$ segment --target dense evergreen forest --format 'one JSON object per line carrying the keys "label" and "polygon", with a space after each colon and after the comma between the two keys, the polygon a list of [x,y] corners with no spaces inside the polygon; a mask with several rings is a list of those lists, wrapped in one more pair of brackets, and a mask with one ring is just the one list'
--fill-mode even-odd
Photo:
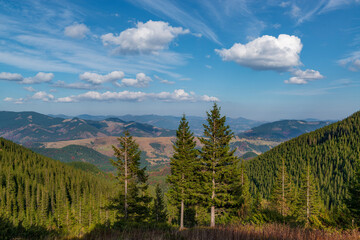
{"label": "dense evergreen forest", "polygon": [[[31,237],[26,234],[32,234],[32,237],[47,233],[44,229],[51,230],[55,230],[60,233],[65,233],[79,234],[96,225],[102,223],[110,223],[114,221],[114,212],[104,208],[116,189],[114,183],[102,177],[97,177],[92,174],[40,155],[7,140],[0,138],[0,217],[2,222],[19,229],[25,229],[21,232],[12,233],[11,228],[2,230],[0,238],[11,238],[12,234],[15,236]],[[30,232],[38,228],[38,232]]]}
{"label": "dense evergreen forest", "polygon": [[347,195],[349,185],[354,177],[354,170],[355,164],[360,158],[360,112],[356,112],[351,116],[341,121],[322,128],[310,133],[304,134],[287,142],[283,143],[269,151],[247,162],[246,166],[249,176],[251,182],[250,189],[254,196],[258,190],[264,198],[269,198],[270,194],[275,182],[277,170],[279,169],[283,160],[293,183],[298,187],[301,187],[301,171],[309,160],[321,198],[327,208],[331,209],[344,203],[344,199]]}
{"label": "dense evergreen forest", "polygon": [[[200,138],[202,147],[197,149],[194,135],[185,116],[181,119],[174,143],[174,153],[170,163],[170,173],[167,178],[168,190],[164,197],[163,189],[157,184],[153,198],[150,193],[146,168],[140,165],[141,152],[134,138],[127,132],[118,139],[118,145],[113,147],[115,159],[110,160],[116,169],[116,177],[107,176],[91,164],[75,163],[68,165],[43,156],[0,137],[0,238],[24,237],[59,236],[80,236],[86,232],[92,239],[100,238],[90,235],[112,231],[127,231],[137,229],[155,229],[162,233],[178,227],[183,231],[190,227],[199,226],[209,226],[213,229],[220,225],[258,225],[280,223],[293,234],[291,228],[312,229],[351,229],[360,224],[359,214],[360,172],[360,111],[346,119],[283,143],[269,151],[250,160],[242,160],[235,156],[230,144],[234,134],[226,123],[226,116],[221,116],[220,109],[215,103],[212,110],[207,113],[207,124],[204,124],[204,137]],[[169,231],[170,239],[175,236],[173,230]]]}

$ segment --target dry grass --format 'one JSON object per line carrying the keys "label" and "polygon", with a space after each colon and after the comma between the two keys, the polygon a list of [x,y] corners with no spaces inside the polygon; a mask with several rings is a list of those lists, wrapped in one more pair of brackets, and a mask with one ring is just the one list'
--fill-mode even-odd
{"label": "dry grass", "polygon": [[242,226],[223,227],[211,228],[194,228],[181,231],[174,229],[163,230],[153,229],[137,229],[120,231],[116,230],[105,230],[93,232],[82,237],[83,240],[104,239],[110,240],[121,239],[135,240],[136,239],[163,240],[177,239],[196,240],[213,240],[217,239],[226,240],[263,240],[268,239],[273,240],[277,239],[288,240],[327,240],[346,239],[353,240],[360,239],[360,235],[359,231],[335,232],[320,230],[307,229],[298,227],[294,228],[286,225],[276,224],[267,224],[269,225],[259,226],[250,225]]}

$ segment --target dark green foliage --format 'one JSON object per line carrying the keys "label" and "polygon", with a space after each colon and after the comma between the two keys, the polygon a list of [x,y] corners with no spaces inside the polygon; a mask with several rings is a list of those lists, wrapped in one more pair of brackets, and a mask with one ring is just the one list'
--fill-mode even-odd
{"label": "dark green foliage", "polygon": [[215,226],[215,208],[218,208],[218,213],[226,216],[226,209],[231,208],[236,202],[234,199],[234,193],[237,188],[236,185],[238,178],[237,171],[235,171],[238,161],[238,160],[234,155],[234,150],[230,151],[230,140],[233,138],[233,134],[228,125],[225,125],[226,121],[226,116],[220,117],[220,109],[215,102],[212,110],[207,113],[207,125],[204,124],[204,137],[199,139],[203,145],[201,151],[201,168],[202,203],[211,208],[211,226]]}
{"label": "dark green foliage", "polygon": [[140,158],[141,154],[139,147],[133,139],[129,132],[126,131],[123,137],[118,138],[119,142],[119,147],[112,146],[117,160],[111,160],[112,164],[117,168],[117,179],[119,180],[120,190],[117,197],[113,198],[109,208],[116,210],[118,220],[125,223],[134,222],[145,222],[149,221],[150,213],[150,206],[151,198],[148,193],[148,185],[147,181],[148,177],[145,172],[146,168],[140,168]]}
{"label": "dark green foliage", "polygon": [[183,223],[184,205],[189,205],[195,202],[195,198],[194,197],[196,192],[198,189],[197,180],[195,172],[198,167],[198,150],[195,149],[196,145],[193,134],[190,130],[189,125],[184,115],[181,120],[176,135],[176,140],[173,147],[174,148],[174,152],[173,156],[170,160],[171,173],[168,177],[167,180],[170,185],[168,192],[169,202],[173,205],[179,207],[180,211],[180,228],[183,228]]}
{"label": "dark green foliage", "polygon": [[97,176],[101,176],[105,178],[110,178],[110,176],[102,171],[94,165],[89,163],[83,162],[71,162],[66,164],[68,165],[86,172],[88,172],[92,174]]}
{"label": "dark green foliage", "polygon": [[281,144],[269,151],[247,162],[246,165],[251,183],[250,190],[254,194],[257,188],[266,199],[270,198],[270,193],[275,183],[277,170],[283,158],[292,183],[298,188],[302,186],[301,173],[307,160],[312,168],[312,173],[318,185],[318,189],[320,197],[326,208],[330,209],[341,204],[348,191],[347,189],[348,183],[354,179],[354,169],[355,163],[360,157],[360,112],[358,112],[344,120],[319,129],[313,132],[302,135],[296,138]]}
{"label": "dark green foliage", "polygon": [[112,195],[114,191],[114,187],[113,183],[105,179],[72,167],[40,155],[7,140],[0,138],[0,216],[6,220],[15,227],[23,228],[29,232],[33,231],[35,226],[39,229],[51,229],[76,234],[87,231],[96,224],[108,221],[113,221],[111,212],[101,209],[106,205],[108,197]]}
{"label": "dark green foliage", "polygon": [[246,152],[245,154],[240,157],[244,159],[246,159],[244,160],[251,159],[258,156],[256,153],[252,152]]}
{"label": "dark green foliage", "polygon": [[156,223],[165,223],[167,219],[166,207],[165,204],[164,199],[164,195],[161,189],[159,184],[156,185],[155,194],[156,194],[153,202],[152,213],[152,221]]}
{"label": "dark green foliage", "polygon": [[34,151],[43,155],[66,163],[71,162],[85,162],[90,163],[96,165],[100,169],[107,172],[111,172],[116,171],[114,167],[109,161],[109,157],[98,152],[90,148],[84,146],[76,145],[69,145],[62,148],[30,148]]}
{"label": "dark green foliage", "polygon": [[306,122],[308,121],[290,120],[282,120],[279,121],[268,123],[255,127],[250,130],[243,133],[239,134],[239,137],[252,138],[259,138],[269,140],[280,141],[284,141],[301,135],[302,134],[310,132],[330,124],[331,122],[318,121]]}
{"label": "dark green foliage", "polygon": [[274,186],[271,192],[270,200],[271,202],[271,208],[279,213],[284,217],[290,214],[291,214],[291,209],[294,204],[295,198],[294,194],[294,190],[291,184],[291,181],[286,169],[285,163],[283,158],[282,163],[279,167],[277,172],[277,176],[275,180]]}
{"label": "dark green foliage", "polygon": [[349,197],[346,202],[347,204],[347,206],[350,211],[356,222],[356,223],[360,223],[360,165],[359,167],[360,159],[357,163],[355,176],[353,180],[349,185]]}

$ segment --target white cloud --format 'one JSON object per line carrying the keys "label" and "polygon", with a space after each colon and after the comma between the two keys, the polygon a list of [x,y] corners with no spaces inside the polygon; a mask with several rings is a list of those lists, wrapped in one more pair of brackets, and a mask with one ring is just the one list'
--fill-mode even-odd
{"label": "white cloud", "polygon": [[196,94],[192,92],[188,93],[181,89],[177,89],[172,92],[148,93],[143,92],[139,91],[135,92],[130,91],[114,92],[109,91],[102,93],[94,91],[90,91],[86,93],[77,95],[70,96],[59,98],[54,101],[59,102],[67,102],[90,101],[135,101],[154,100],[158,100],[166,102],[187,101],[193,102],[198,101],[218,101],[218,98],[214,97],[210,97],[206,95],[200,96],[194,95]]}
{"label": "white cloud", "polygon": [[153,80],[148,76],[147,76],[143,73],[140,73],[136,74],[136,79],[130,78],[126,78],[122,79],[121,83],[115,83],[117,86],[122,87],[148,87],[150,82]]}
{"label": "white cloud", "polygon": [[130,28],[122,32],[117,36],[112,33],[109,33],[101,36],[104,45],[117,45],[116,52],[120,54],[147,54],[156,53],[164,49],[167,49],[170,42],[180,34],[186,34],[191,32],[187,29],[183,29],[182,27],[173,27],[169,25],[169,23],[161,21],[155,21],[149,20],[147,23],[138,22],[136,28]]}
{"label": "white cloud", "polygon": [[52,85],[55,87],[61,88],[74,89],[99,89],[99,86],[97,85],[87,84],[82,82],[68,83],[67,83],[63,81],[58,81]]}
{"label": "white cloud", "polygon": [[79,76],[81,80],[83,80],[89,82],[93,84],[102,84],[108,82],[114,82],[123,78],[124,77],[124,73],[121,71],[114,71],[110,73],[105,75],[96,74],[98,73],[86,72],[84,73]]}
{"label": "white cloud", "polygon": [[54,100],[55,97],[51,94],[49,94],[43,91],[38,91],[40,92],[36,92],[31,98],[37,100],[41,100],[47,102],[51,100]]}
{"label": "white cloud", "polygon": [[212,66],[210,65],[205,65],[206,68],[211,69],[212,69]]}
{"label": "white cloud", "polygon": [[26,84],[35,84],[40,83],[49,82],[54,78],[54,74],[53,73],[49,73],[39,72],[33,77],[24,78],[21,82],[21,83]]}
{"label": "white cloud", "polygon": [[64,33],[67,36],[72,38],[81,39],[85,37],[90,31],[88,27],[84,24],[80,24],[76,23],[72,25],[65,28]]}
{"label": "white cloud", "polygon": [[256,39],[246,44],[236,43],[229,49],[214,50],[221,56],[224,61],[233,61],[243,66],[251,68],[255,70],[264,70],[287,71],[292,67],[297,66],[301,64],[299,55],[302,49],[302,45],[301,41],[298,37],[282,34],[277,37],[265,35]]}
{"label": "white cloud", "polygon": [[23,80],[23,76],[21,74],[15,73],[1,72],[0,75],[0,80],[13,81],[21,81]]}
{"label": "white cloud", "polygon": [[310,69],[306,69],[305,71],[298,69],[293,71],[290,73],[294,76],[287,80],[283,81],[287,84],[306,84],[310,81],[312,81],[322,79],[325,77],[319,73],[321,72],[314,70]]}
{"label": "white cloud", "polygon": [[160,81],[160,83],[172,85],[172,84],[176,84],[175,83],[174,81],[170,81],[159,77],[160,76],[154,75],[155,78]]}
{"label": "white cloud", "polygon": [[360,51],[356,51],[352,53],[351,54],[349,57],[339,60],[338,62],[341,66],[346,67],[351,71],[357,72],[355,71],[360,71]]}
{"label": "white cloud", "polygon": [[20,104],[24,103],[24,99],[22,98],[15,99],[10,97],[8,97],[4,98],[4,101],[7,102],[12,102],[16,104]]}
{"label": "white cloud", "polygon": [[36,92],[36,91],[33,87],[29,86],[30,87],[24,87],[24,89],[30,92]]}

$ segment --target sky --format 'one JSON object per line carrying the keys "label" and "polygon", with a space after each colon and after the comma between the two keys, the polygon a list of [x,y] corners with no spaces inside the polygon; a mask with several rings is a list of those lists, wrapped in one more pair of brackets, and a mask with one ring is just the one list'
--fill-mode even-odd
{"label": "sky", "polygon": [[282,119],[302,119],[311,118],[333,120],[345,118],[360,109],[360,0],[283,1],[271,0],[210,0],[185,0],[181,1],[161,0],[98,1],[92,0],[59,1],[21,0],[0,0],[0,110],[13,111],[35,111],[46,114],[64,114],[68,115],[89,114],[96,115],[153,114],[178,116],[182,114],[204,116],[215,101],[220,105],[223,114],[230,117],[243,117],[255,120],[270,121]]}

